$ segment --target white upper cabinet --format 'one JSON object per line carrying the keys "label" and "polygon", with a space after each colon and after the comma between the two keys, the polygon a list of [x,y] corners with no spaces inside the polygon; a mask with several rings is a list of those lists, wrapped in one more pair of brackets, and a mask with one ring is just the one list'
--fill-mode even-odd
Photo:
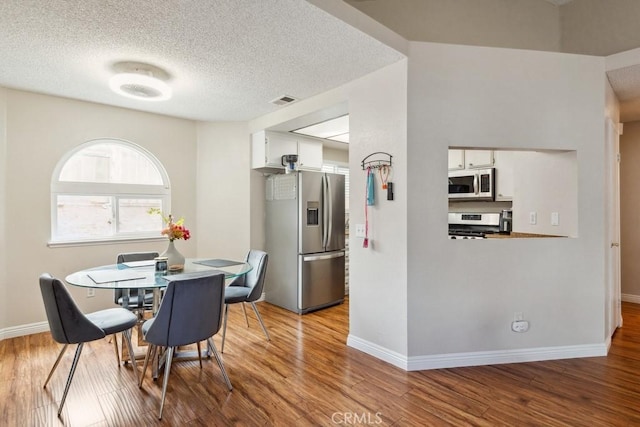
{"label": "white upper cabinet", "polygon": [[496,195],[495,197],[496,201],[508,201],[513,200],[514,188],[514,173],[513,169],[514,159],[514,151],[495,150],[494,155],[496,175],[495,180]]}
{"label": "white upper cabinet", "polygon": [[494,150],[469,150],[465,150],[464,156],[465,164],[466,169],[482,168],[493,167],[494,165]]}
{"label": "white upper cabinet", "polygon": [[304,170],[321,170],[323,159],[323,150],[321,141],[310,140],[291,134],[278,132],[260,131],[252,134],[252,169],[267,169],[271,171],[275,169],[285,169],[282,165],[282,156],[289,154],[298,154],[298,168]]}
{"label": "white upper cabinet", "polygon": [[448,170],[460,170],[465,168],[465,150],[461,149],[448,149]]}
{"label": "white upper cabinet", "polygon": [[323,148],[322,143],[318,141],[298,140],[298,151],[299,161],[298,168],[306,170],[321,170],[323,161]]}

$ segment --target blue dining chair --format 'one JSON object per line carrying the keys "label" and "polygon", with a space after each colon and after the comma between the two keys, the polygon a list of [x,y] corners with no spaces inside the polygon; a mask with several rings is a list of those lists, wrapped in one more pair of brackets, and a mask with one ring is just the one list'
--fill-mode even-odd
{"label": "blue dining chair", "polygon": [[149,360],[155,360],[157,347],[166,347],[164,360],[165,366],[161,401],[158,419],[162,419],[163,410],[173,355],[176,347],[207,341],[209,351],[214,355],[229,390],[233,389],[221,358],[218,353],[212,338],[220,329],[222,321],[225,285],[224,273],[214,274],[203,272],[201,276],[192,277],[169,281],[159,309],[155,317],[144,322],[142,330],[145,341],[149,344],[139,384],[141,388]]}
{"label": "blue dining chair", "polygon": [[138,375],[131,339],[131,329],[137,322],[137,316],[124,308],[111,308],[87,314],[82,313],[61,281],[48,274],[42,274],[39,279],[40,288],[52,337],[56,342],[64,344],[43,386],[45,389],[69,344],[78,344],[62,397],[58,411],[58,417],[61,413],[85,342],[94,341],[119,332],[123,334],[128,347],[131,362],[137,381]]}
{"label": "blue dining chair", "polygon": [[[129,300],[125,307],[125,301],[124,294],[125,290],[121,289],[114,289],[114,301],[115,303],[133,311],[139,311],[140,313],[146,309],[150,309],[153,301],[153,292],[145,289],[135,289],[129,290]],[[150,261],[159,256],[157,252],[128,252],[126,253],[118,253],[116,262],[119,264],[130,262],[145,261]]]}
{"label": "blue dining chair", "polygon": [[261,326],[267,341],[270,341],[270,337],[255,302],[261,298],[264,286],[268,261],[268,254],[263,251],[253,249],[247,254],[246,261],[252,266],[252,270],[248,273],[235,279],[225,290],[225,306],[223,331],[221,348],[221,352],[224,352],[229,304],[240,304],[242,308],[247,326],[249,328],[249,324],[244,303],[249,303],[253,309],[256,316]]}

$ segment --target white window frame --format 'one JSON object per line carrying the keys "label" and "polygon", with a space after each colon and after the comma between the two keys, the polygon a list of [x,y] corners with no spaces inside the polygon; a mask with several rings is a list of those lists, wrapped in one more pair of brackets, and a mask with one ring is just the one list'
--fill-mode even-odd
{"label": "white window frame", "polygon": [[[160,199],[162,203],[162,212],[171,212],[171,187],[168,175],[163,165],[151,152],[136,144],[126,140],[111,138],[100,138],[88,141],[71,150],[64,155],[57,164],[52,175],[51,186],[51,239],[48,244],[50,247],[104,244],[121,241],[144,240],[166,240],[165,236],[160,235],[161,228],[155,231],[131,233],[118,232],[117,225],[114,225],[114,234],[103,237],[93,237],[85,239],[70,239],[58,235],[58,209],[57,202],[59,196],[69,195],[78,196],[102,196],[112,198],[115,224],[119,221],[119,199]],[[117,144],[125,146],[140,153],[155,165],[160,174],[163,184],[159,185],[125,184],[119,183],[59,181],[60,175],[67,162],[77,153],[96,144]]]}

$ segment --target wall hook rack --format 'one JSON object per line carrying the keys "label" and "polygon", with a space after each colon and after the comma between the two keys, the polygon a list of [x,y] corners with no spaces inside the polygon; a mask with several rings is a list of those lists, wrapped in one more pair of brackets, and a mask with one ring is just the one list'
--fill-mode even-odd
{"label": "wall hook rack", "polygon": [[[369,168],[376,169],[385,166],[391,167],[392,163],[392,155],[385,152],[374,152],[365,157],[361,163],[363,171]],[[369,159],[373,156],[375,156],[378,158]]]}

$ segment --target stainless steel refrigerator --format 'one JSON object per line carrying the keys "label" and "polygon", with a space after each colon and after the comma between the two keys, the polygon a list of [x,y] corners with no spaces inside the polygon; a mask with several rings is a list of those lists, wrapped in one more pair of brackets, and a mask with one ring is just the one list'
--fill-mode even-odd
{"label": "stainless steel refrigerator", "polygon": [[272,175],[266,179],[266,247],[269,257],[265,287],[266,301],[300,314],[337,304],[343,302],[345,291],[345,181],[343,175],[317,172],[300,171],[287,174]]}

